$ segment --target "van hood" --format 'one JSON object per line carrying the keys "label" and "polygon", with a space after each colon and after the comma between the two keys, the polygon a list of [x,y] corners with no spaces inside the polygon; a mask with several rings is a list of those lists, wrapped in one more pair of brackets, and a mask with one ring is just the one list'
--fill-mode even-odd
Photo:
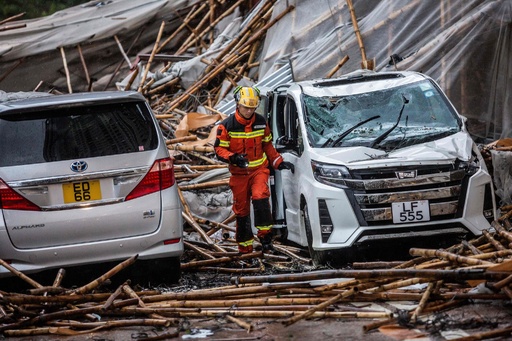
{"label": "van hood", "polygon": [[390,164],[399,165],[416,164],[420,161],[424,164],[431,164],[451,162],[458,158],[463,161],[469,160],[471,156],[473,142],[470,136],[465,132],[460,132],[438,140],[406,147],[390,152],[386,152],[382,150],[362,146],[354,147],[326,148],[316,148],[312,150],[312,159],[322,162],[334,164],[341,164],[351,168],[355,168],[371,166],[389,166]]}

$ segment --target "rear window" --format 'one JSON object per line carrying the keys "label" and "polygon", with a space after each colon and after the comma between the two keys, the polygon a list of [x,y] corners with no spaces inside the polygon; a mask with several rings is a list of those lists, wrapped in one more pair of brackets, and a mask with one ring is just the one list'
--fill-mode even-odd
{"label": "rear window", "polygon": [[157,131],[151,117],[151,113],[143,102],[127,102],[123,103],[83,106],[73,106],[54,108],[49,110],[30,113],[14,114],[0,118],[0,166],[11,166],[104,156],[138,152],[156,149],[158,144],[158,138]]}

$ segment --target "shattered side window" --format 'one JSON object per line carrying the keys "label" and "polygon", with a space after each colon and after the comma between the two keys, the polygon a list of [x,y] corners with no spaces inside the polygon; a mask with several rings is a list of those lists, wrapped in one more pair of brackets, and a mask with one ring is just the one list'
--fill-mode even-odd
{"label": "shattered side window", "polygon": [[422,82],[389,89],[344,96],[334,96],[318,97],[307,95],[303,95],[305,111],[305,118],[310,146],[315,147],[369,146],[388,150],[430,141],[459,132],[461,125],[457,116],[442,93],[428,81]]}

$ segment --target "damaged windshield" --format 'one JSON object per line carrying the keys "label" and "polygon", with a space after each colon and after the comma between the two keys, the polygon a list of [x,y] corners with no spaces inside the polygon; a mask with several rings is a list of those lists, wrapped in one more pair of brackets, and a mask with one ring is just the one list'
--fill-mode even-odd
{"label": "damaged windshield", "polygon": [[435,140],[459,132],[461,128],[461,124],[456,114],[448,104],[444,96],[428,80],[416,83],[389,89],[344,96],[316,97],[304,94],[303,99],[305,106],[305,120],[307,127],[309,143],[314,147],[365,146],[389,150]]}

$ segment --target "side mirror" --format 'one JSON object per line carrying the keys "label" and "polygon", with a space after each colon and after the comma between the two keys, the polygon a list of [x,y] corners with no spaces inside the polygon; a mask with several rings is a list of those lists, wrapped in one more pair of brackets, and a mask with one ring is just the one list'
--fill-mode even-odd
{"label": "side mirror", "polygon": [[281,136],[276,140],[275,147],[278,152],[284,152],[294,150],[296,147],[296,141],[293,139],[287,136]]}

